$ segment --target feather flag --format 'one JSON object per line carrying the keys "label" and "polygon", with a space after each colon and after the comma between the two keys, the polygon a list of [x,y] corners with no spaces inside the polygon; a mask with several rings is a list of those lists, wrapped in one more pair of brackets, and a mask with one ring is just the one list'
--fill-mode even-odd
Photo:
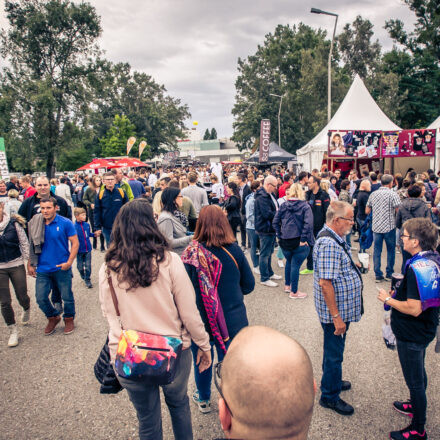
{"label": "feather flag", "polygon": [[146,141],[142,141],[139,145],[139,159],[140,159],[142,154],[144,150],[147,145],[147,142]]}
{"label": "feather flag", "polygon": [[136,138],[134,137],[130,137],[127,142],[127,155],[129,155],[129,153],[136,141]]}

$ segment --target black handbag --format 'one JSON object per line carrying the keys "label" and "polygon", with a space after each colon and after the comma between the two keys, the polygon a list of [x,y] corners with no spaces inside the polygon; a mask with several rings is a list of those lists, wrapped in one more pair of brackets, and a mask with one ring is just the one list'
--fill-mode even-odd
{"label": "black handbag", "polygon": [[117,378],[110,359],[110,354],[108,344],[109,340],[108,336],[105,343],[102,348],[97,360],[94,366],[94,373],[96,378],[101,385],[100,390],[100,394],[116,394],[123,389]]}

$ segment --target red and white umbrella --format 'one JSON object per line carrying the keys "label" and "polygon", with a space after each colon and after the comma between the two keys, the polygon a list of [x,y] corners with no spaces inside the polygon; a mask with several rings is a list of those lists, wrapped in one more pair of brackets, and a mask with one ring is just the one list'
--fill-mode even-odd
{"label": "red and white umbrella", "polygon": [[115,168],[136,167],[147,167],[148,165],[139,160],[135,158],[126,158],[118,160],[114,163],[114,165],[107,167],[110,168]]}
{"label": "red and white umbrella", "polygon": [[94,159],[93,161],[77,169],[77,171],[84,170],[95,170],[101,168],[111,168],[115,163],[116,162],[110,160],[104,159]]}

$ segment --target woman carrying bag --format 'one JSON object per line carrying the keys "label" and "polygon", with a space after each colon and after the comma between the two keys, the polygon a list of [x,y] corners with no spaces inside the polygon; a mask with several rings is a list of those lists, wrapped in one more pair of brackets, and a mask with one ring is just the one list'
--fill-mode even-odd
{"label": "woman carrying bag", "polygon": [[[196,302],[206,329],[210,336],[211,346],[215,345],[219,362],[223,359],[230,342],[241,329],[248,325],[246,309],[243,296],[253,291],[255,282],[251,269],[245,256],[236,241],[229,224],[220,207],[216,205],[211,205],[203,208],[200,212],[194,236],[194,240],[182,254],[182,258],[195,290],[196,294]],[[198,406],[200,412],[208,414],[211,410],[210,406],[212,367],[202,373],[195,368],[195,380],[197,388],[193,395],[193,400]],[[193,343],[192,348],[195,365],[197,361],[197,348]],[[213,348],[210,355],[213,356]]]}
{"label": "woman carrying bag", "polygon": [[[109,344],[110,356],[120,383],[126,390],[136,410],[139,421],[139,436],[141,440],[158,440],[163,438],[159,386],[161,386],[170,412],[175,439],[192,440],[191,417],[187,392],[187,384],[191,366],[191,338],[198,347],[197,358],[198,369],[202,372],[211,366],[209,337],[205,330],[196,305],[193,286],[178,255],[169,251],[166,239],[160,232],[155,222],[151,205],[144,199],[136,199],[121,208],[115,220],[112,233],[113,239],[99,273],[99,296],[103,313],[109,324]],[[152,375],[159,370],[174,375],[171,383],[160,382]]]}

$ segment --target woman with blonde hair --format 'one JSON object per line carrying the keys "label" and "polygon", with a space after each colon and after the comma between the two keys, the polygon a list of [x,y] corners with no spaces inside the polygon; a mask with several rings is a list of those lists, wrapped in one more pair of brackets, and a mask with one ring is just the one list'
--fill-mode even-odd
{"label": "woman with blonde hair", "polygon": [[313,226],[314,224],[312,211],[310,206],[305,200],[305,194],[301,184],[295,183],[289,189],[287,201],[278,209],[273,220],[273,226],[276,232],[283,253],[286,258],[285,275],[285,292],[289,294],[289,298],[294,299],[302,299],[307,297],[308,294],[298,291],[299,270],[302,264],[309,254],[309,249],[314,243]]}
{"label": "woman with blonde hair", "polygon": [[322,180],[320,184],[320,189],[328,193],[330,197],[331,201],[337,201],[338,199],[338,197],[334,190],[330,188],[330,182],[327,180]]}

